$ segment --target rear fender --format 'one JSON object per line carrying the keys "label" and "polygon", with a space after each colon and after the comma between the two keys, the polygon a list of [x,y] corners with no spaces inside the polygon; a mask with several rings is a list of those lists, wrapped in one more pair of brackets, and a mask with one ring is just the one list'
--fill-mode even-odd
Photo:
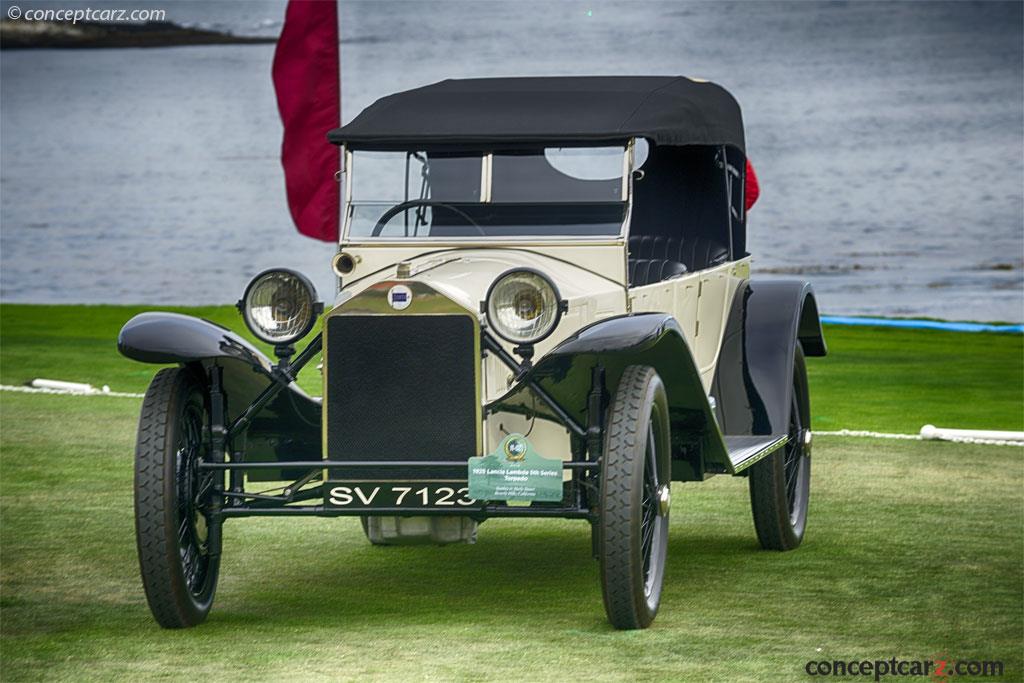
{"label": "rear fender", "polygon": [[827,352],[813,289],[809,283],[798,281],[748,282],[737,289],[727,321],[712,387],[712,394],[716,399],[720,426],[729,435],[763,435],[787,433],[792,395],[793,362],[797,343],[801,345],[806,356],[824,356]]}
{"label": "rear fender", "polygon": [[[163,364],[180,364],[193,369],[206,382],[209,368],[215,365],[222,368],[222,382],[226,400],[227,424],[235,420],[263,390],[278,380],[273,373],[273,365],[268,357],[246,340],[227,329],[208,321],[190,316],[166,312],[147,312],[135,316],[124,325],[118,336],[118,350],[127,357],[141,362]],[[318,459],[322,457],[321,434],[321,405],[292,382],[275,396],[254,418],[247,429],[232,445],[232,451],[249,461],[278,461]],[[301,476],[303,472],[292,470],[253,470],[247,474],[249,479],[276,480]]]}
{"label": "rear fender", "polygon": [[540,401],[535,400],[529,384],[534,381],[580,424],[587,424],[587,404],[591,386],[592,370],[599,365],[604,368],[604,390],[606,399],[614,394],[625,368],[631,365],[646,365],[655,368],[665,385],[672,422],[673,462],[673,480],[703,479],[705,471],[725,471],[729,464],[726,447],[716,424],[691,353],[677,322],[672,316],[661,313],[645,313],[607,319],[585,327],[550,351],[502,397],[489,405],[488,409],[530,414],[557,422],[558,418]]}

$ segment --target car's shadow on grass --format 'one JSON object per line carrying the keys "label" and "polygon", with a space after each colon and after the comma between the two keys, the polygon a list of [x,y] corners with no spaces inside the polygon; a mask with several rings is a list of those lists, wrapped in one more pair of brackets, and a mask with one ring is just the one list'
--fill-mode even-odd
{"label": "car's shadow on grass", "polygon": [[[590,534],[586,524],[560,524],[558,529],[545,528],[540,523],[521,528],[482,528],[479,542],[474,545],[397,547],[374,547],[361,539],[334,545],[318,542],[315,547],[307,546],[284,562],[275,557],[239,559],[240,566],[228,558],[221,569],[224,577],[210,622],[240,625],[279,619],[322,626],[404,622],[408,624],[436,622],[439,609],[443,609],[447,623],[473,625],[485,618],[511,614],[530,621],[575,620],[580,627],[604,631],[610,629],[603,615],[599,563],[592,558]],[[676,533],[670,538],[665,599],[674,602],[678,596],[722,585],[723,567],[756,562],[756,556],[764,556],[751,536],[715,536]],[[766,567],[751,566],[750,571],[767,571]],[[244,551],[228,549],[228,556]]]}

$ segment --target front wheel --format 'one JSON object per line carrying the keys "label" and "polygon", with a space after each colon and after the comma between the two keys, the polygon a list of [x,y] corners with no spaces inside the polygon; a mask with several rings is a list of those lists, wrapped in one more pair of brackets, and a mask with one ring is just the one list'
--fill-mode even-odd
{"label": "front wheel", "polygon": [[598,528],[598,547],[604,603],[609,622],[617,629],[647,628],[653,621],[659,608],[667,550],[670,485],[670,429],[667,399],[663,384],[654,369],[644,366],[630,366],[625,370],[613,400],[606,428],[602,465]]}
{"label": "front wheel", "polygon": [[801,544],[806,527],[810,478],[810,403],[804,355],[798,342],[794,360],[793,384],[788,431],[789,439],[784,448],[765,458],[751,467],[749,477],[751,503],[757,536],[763,548],[782,551],[793,550]]}
{"label": "front wheel", "polygon": [[149,607],[156,621],[164,628],[182,628],[196,625],[205,619],[212,604],[219,571],[219,553],[212,551],[203,504],[212,479],[201,476],[198,465],[208,450],[208,415],[203,387],[185,367],[159,370],[151,383],[144,398],[139,424],[135,460],[135,516],[138,553],[143,584]]}

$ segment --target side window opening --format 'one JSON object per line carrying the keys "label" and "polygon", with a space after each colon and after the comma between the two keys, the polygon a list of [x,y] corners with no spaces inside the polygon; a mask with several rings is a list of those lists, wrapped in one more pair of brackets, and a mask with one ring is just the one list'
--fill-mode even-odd
{"label": "side window opening", "polygon": [[747,255],[746,246],[745,176],[746,158],[738,149],[731,147],[723,147],[729,202],[729,215],[732,246],[732,258],[736,259]]}
{"label": "side window opening", "polygon": [[[731,195],[742,191],[742,176],[737,180],[728,169],[731,158],[726,148],[701,146],[677,147],[651,145],[647,159],[642,168],[642,177],[634,179],[630,248],[631,273],[636,270],[633,285],[647,284],[688,272],[695,272],[729,261],[734,255],[735,230],[742,230],[741,224],[733,221]],[[738,205],[742,208],[742,193]]]}

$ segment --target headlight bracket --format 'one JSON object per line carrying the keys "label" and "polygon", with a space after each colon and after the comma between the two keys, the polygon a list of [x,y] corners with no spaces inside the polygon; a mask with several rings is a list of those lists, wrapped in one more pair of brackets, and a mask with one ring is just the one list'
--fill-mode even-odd
{"label": "headlight bracket", "polygon": [[520,356],[522,360],[515,374],[515,381],[521,380],[529,371],[532,367],[532,360],[535,351],[533,343],[528,344],[522,344],[513,348],[513,352]]}

